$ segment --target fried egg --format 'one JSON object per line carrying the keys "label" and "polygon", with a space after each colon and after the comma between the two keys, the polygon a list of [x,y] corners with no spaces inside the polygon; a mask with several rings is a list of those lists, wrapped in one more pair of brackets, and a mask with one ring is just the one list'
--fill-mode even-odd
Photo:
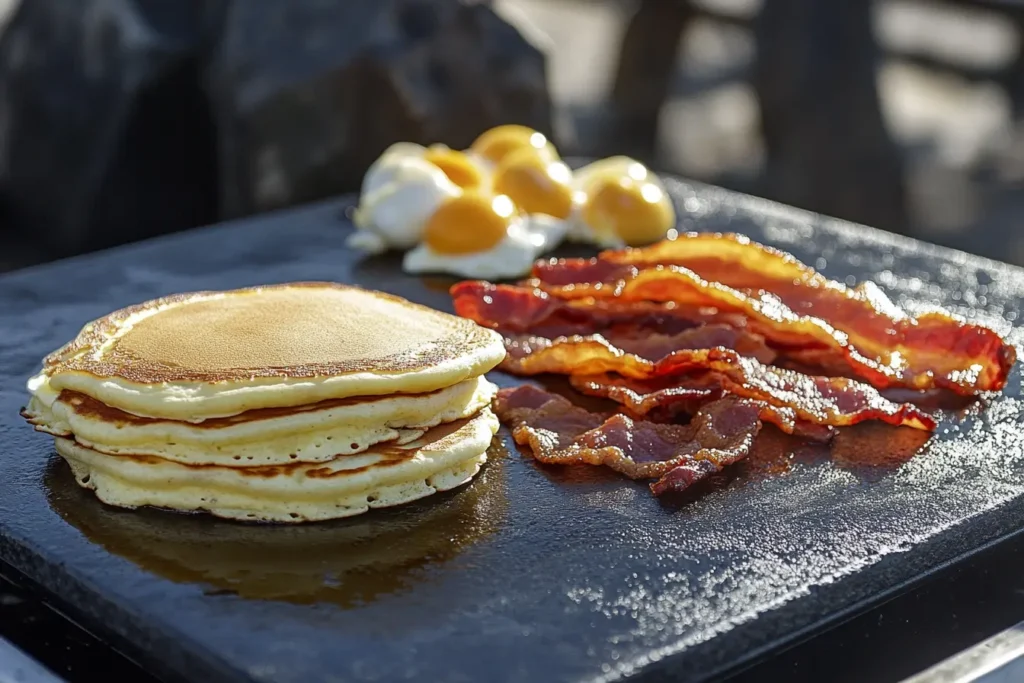
{"label": "fried egg", "polygon": [[412,143],[401,142],[391,146],[372,164],[364,178],[359,205],[354,216],[357,231],[349,239],[349,246],[375,254],[389,248],[408,249],[419,242],[425,222],[444,201],[468,189],[482,189],[489,182],[480,164],[465,153],[439,145],[425,147]]}
{"label": "fried egg", "polygon": [[505,195],[494,196],[478,191],[467,191],[443,203],[425,224],[422,243],[404,255],[403,269],[409,273],[447,273],[463,277],[501,279],[521,276],[528,273],[537,256],[558,246],[565,234],[568,225],[563,221],[543,215],[525,215],[517,212],[515,204]]}
{"label": "fried egg", "polygon": [[493,189],[496,194],[508,196],[519,209],[528,214],[540,214],[563,220],[569,219],[573,212],[572,172],[564,162],[549,160],[532,148],[523,148],[508,154],[497,168],[493,180]]}
{"label": "fried egg", "polygon": [[525,126],[510,124],[497,126],[486,131],[473,142],[468,150],[469,155],[492,167],[497,167],[512,153],[522,150],[530,150],[546,162],[559,161],[559,156],[554,146],[542,133]]}
{"label": "fried egg", "polygon": [[676,215],[672,202],[659,178],[636,160],[621,155],[597,161],[578,170],[574,178],[574,218],[570,232],[571,239],[604,247],[640,246],[655,242],[666,237],[676,224]]}

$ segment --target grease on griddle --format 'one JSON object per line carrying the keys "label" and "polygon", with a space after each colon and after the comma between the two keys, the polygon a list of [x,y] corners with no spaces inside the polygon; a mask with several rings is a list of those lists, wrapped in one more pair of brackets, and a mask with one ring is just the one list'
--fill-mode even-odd
{"label": "grease on griddle", "polygon": [[45,480],[49,503],[66,522],[109,552],[171,582],[201,585],[207,596],[236,596],[248,599],[282,601],[300,604],[329,603],[351,609],[411,588],[434,575],[433,570],[450,562],[503,527],[508,513],[503,469],[508,452],[499,438],[494,440],[488,452],[489,459],[479,475],[466,486],[374,515],[301,526],[239,525],[198,515],[174,514],[148,509],[125,511],[106,506],[76,485],[70,472],[55,458],[48,467]]}
{"label": "grease on griddle", "polygon": [[676,509],[697,501],[714,492],[733,486],[742,486],[753,481],[773,477],[784,476],[796,467],[811,466],[828,461],[830,454],[829,444],[807,440],[783,432],[773,425],[764,424],[747,457],[698,483],[683,492],[670,494],[657,498],[662,507]]}
{"label": "grease on griddle", "polygon": [[759,433],[750,454],[735,466],[748,477],[781,475],[788,472],[795,466],[803,464],[807,465],[825,461],[829,458],[829,443],[810,441],[783,432],[773,425],[765,423]]}
{"label": "grease on griddle", "polygon": [[910,428],[898,427],[877,423],[863,423],[853,427],[840,430],[832,442],[832,459],[838,466],[849,469],[870,468],[892,469],[902,465],[921,452],[933,434]]}

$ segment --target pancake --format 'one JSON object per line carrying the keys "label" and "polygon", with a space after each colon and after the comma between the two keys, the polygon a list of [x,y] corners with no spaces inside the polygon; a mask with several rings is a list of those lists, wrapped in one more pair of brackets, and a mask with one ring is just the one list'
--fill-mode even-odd
{"label": "pancake", "polygon": [[86,395],[65,390],[49,407],[34,397],[23,414],[40,431],[75,440],[78,444],[105,454],[148,455],[186,464],[219,465],[234,467],[328,461],[340,455],[356,454],[378,443],[396,441],[401,444],[419,438],[426,430],[440,424],[471,417],[490,404],[498,388],[481,376],[426,394],[359,397],[324,401],[310,405],[279,409],[257,409],[226,418],[214,418],[197,423],[141,417],[108,406]]}
{"label": "pancake", "polygon": [[379,445],[355,455],[341,456],[327,462],[239,468],[213,465],[186,465],[151,456],[103,454],[61,437],[55,439],[57,451],[69,463],[79,484],[94,490],[101,501],[120,507],[154,506],[184,511],[203,511],[225,518],[253,521],[296,522],[324,520],[360,514],[372,508],[395,506],[468,483],[486,460],[486,451],[500,424],[488,407],[475,417],[432,428],[419,439],[403,445]]}
{"label": "pancake", "polygon": [[43,370],[30,381],[29,389],[42,404],[50,406],[64,390],[75,391],[134,415],[188,421],[230,416],[257,409],[298,406],[347,397],[432,392],[478,376],[495,367],[506,354],[500,336],[468,320],[430,309],[391,295],[333,283],[294,283],[219,292],[200,292],[170,296],[116,311],[85,326],[74,340],[45,358]]}

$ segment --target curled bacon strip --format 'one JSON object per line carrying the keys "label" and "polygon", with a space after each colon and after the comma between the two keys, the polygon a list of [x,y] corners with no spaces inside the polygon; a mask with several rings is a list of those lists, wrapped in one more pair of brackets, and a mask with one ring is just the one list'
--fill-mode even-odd
{"label": "curled bacon strip", "polygon": [[584,394],[608,399],[621,405],[628,414],[661,422],[668,422],[696,413],[702,405],[723,397],[725,392],[721,384],[711,372],[684,377],[664,377],[648,379],[633,379],[610,373],[591,375],[570,375],[569,382],[574,389]]}
{"label": "curled bacon strip", "polygon": [[775,359],[775,353],[765,345],[763,338],[734,328],[718,324],[710,324],[686,330],[673,334],[667,334],[642,330],[623,330],[611,329],[601,334],[609,343],[627,353],[633,354],[646,359],[655,361],[677,351],[723,347],[735,350],[739,354],[757,359],[761,362],[768,363]]}
{"label": "curled bacon strip", "polygon": [[837,352],[857,375],[880,387],[900,386],[916,389],[945,388],[964,395],[1003,389],[1017,354],[994,331],[943,312],[930,312],[914,317],[899,309],[871,282],[851,289],[828,279],[791,256],[736,235],[686,234],[648,247],[605,252],[593,259],[570,259],[539,262],[534,269],[534,285],[562,299],[673,302],[689,306],[713,306],[723,310],[743,313],[749,317],[751,329],[777,345],[803,347],[816,345]]}
{"label": "curled bacon strip", "polygon": [[[933,429],[935,420],[917,408],[890,403],[861,382],[840,378],[813,377],[764,365],[773,359],[759,337],[743,329],[715,322],[683,330],[675,335],[644,334],[625,324],[618,336],[614,327],[605,335],[575,336],[559,340],[518,330],[593,331],[610,320],[626,321],[628,304],[604,302],[562,301],[533,288],[465,281],[451,288],[457,313],[503,332],[508,353],[502,367],[513,374],[539,374],[547,372],[574,375],[617,373],[631,380],[646,380],[666,374],[676,376],[682,371],[715,370],[718,397],[724,391],[764,401],[777,409],[765,418],[791,434],[798,424],[845,426],[867,419],[881,419],[894,424],[906,424],[923,429]],[[676,388],[643,397],[648,406],[673,404],[689,412],[709,398]],[[678,310],[635,302],[644,314],[675,315]],[[629,394],[618,389],[608,397],[630,406]],[[747,356],[763,361],[745,366],[735,364],[732,359]],[[707,320],[725,320],[706,310],[700,313]],[[803,431],[815,436],[823,432],[806,427]],[[701,368],[701,363],[717,363]]]}
{"label": "curled bacon strip", "polygon": [[591,412],[575,406],[566,399],[531,386],[500,390],[495,405],[495,411],[502,422],[511,425],[515,442],[529,448],[532,456],[539,462],[564,465],[577,464],[603,465],[634,479],[658,478],[650,486],[655,495],[684,490],[694,483],[745,457],[748,453],[761,426],[756,405],[743,399],[725,398],[705,405],[688,425],[676,425],[637,421],[621,414],[609,416]]}
{"label": "curled bacon strip", "polygon": [[[571,375],[570,386],[584,394],[606,398],[621,404],[628,414],[661,422],[677,420],[680,415],[694,414],[707,402],[719,399],[727,394],[723,381],[712,372],[691,376],[664,377],[647,380],[631,379],[612,374],[592,375]],[[815,442],[826,443],[832,439],[836,430],[829,425],[817,424],[800,419],[792,409],[759,402],[760,418],[763,422],[774,424],[784,432]]]}
{"label": "curled bacon strip", "polygon": [[515,331],[529,331],[551,337],[590,333],[619,325],[641,326],[671,332],[711,323],[718,323],[741,329],[746,327],[746,318],[740,313],[723,313],[714,308],[682,305],[672,302],[620,301],[613,299],[578,298],[562,299],[550,296],[539,288],[514,285],[494,284],[483,281],[464,281],[453,285],[450,291],[456,313],[486,326]]}
{"label": "curled bacon strip", "polygon": [[747,330],[745,318],[732,314],[721,314],[712,309],[688,308],[671,304],[566,301],[550,297],[540,290],[510,285],[497,285],[476,281],[457,283],[451,290],[456,314],[501,332],[507,338],[555,339],[561,337],[599,334],[618,348],[654,361],[676,350],[727,347],[768,364],[777,356],[765,343],[764,338]]}
{"label": "curled bacon strip", "polygon": [[773,406],[790,409],[799,419],[818,425],[847,426],[871,419],[933,431],[936,423],[930,415],[910,404],[896,404],[886,399],[874,388],[855,380],[808,375],[764,364],[724,347],[676,351],[654,362],[614,347],[599,335],[552,340],[531,338],[507,340],[509,352],[502,367],[515,374],[528,375],[550,373],[580,376],[613,373],[631,379],[647,380],[652,378],[675,377],[696,372],[713,372],[728,393],[761,401]]}

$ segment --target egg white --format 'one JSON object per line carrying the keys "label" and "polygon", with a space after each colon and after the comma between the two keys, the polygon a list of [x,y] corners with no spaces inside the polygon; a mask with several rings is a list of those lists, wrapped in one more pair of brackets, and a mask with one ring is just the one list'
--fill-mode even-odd
{"label": "egg white", "polygon": [[543,215],[533,215],[517,219],[510,225],[504,238],[493,247],[484,251],[461,255],[443,254],[433,251],[427,244],[421,244],[405,254],[402,268],[408,273],[445,273],[467,278],[482,279],[502,279],[518,277],[528,274],[535,260],[541,255],[557,247],[565,237],[569,222]]}
{"label": "egg white", "polygon": [[597,231],[583,219],[582,208],[582,200],[574,208],[573,214],[567,223],[568,227],[566,238],[569,242],[596,246],[602,249],[620,249],[627,246],[625,242],[619,235],[612,233],[602,233]]}
{"label": "egg white", "polygon": [[368,169],[364,177],[360,192],[361,196],[369,196],[395,180],[396,161],[400,159],[422,159],[426,152],[426,148],[419,144],[408,142],[398,142],[387,148]]}
{"label": "egg white", "polygon": [[[373,253],[381,252],[389,248],[409,249],[420,241],[425,223],[444,202],[461,194],[461,189],[451,181],[441,169],[420,157],[400,152],[386,153],[370,168],[364,181],[364,191],[354,216],[354,221],[357,231],[347,240],[350,247]],[[391,149],[400,146],[413,146],[408,143],[400,143]]]}

